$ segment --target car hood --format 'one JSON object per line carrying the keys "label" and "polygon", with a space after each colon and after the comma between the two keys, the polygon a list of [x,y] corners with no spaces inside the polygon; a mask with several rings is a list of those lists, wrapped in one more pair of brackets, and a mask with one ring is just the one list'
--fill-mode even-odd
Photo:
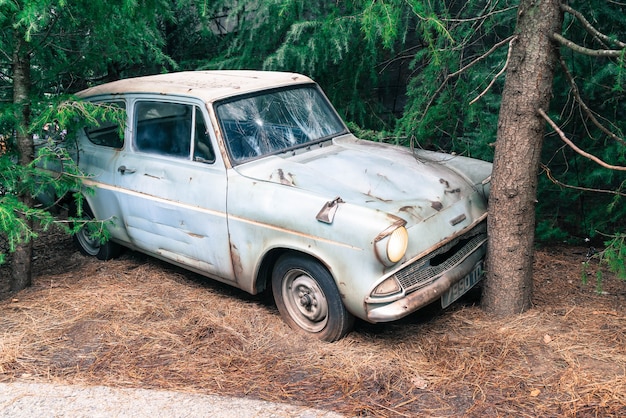
{"label": "car hood", "polygon": [[[359,205],[386,212],[406,220],[408,225],[419,222],[447,208],[475,191],[471,183],[456,172],[423,155],[413,153],[407,148],[360,140],[351,135],[346,135],[306,151],[274,156],[236,166],[235,170],[242,175],[260,181],[267,181],[316,193],[330,200],[339,197],[344,203]],[[445,154],[431,154],[440,162]]]}

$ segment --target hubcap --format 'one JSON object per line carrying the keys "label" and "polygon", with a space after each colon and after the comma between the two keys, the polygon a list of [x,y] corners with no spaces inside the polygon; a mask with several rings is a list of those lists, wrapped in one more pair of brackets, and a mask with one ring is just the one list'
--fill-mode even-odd
{"label": "hubcap", "polygon": [[283,293],[286,307],[290,315],[299,326],[310,332],[318,332],[326,327],[328,311],[328,303],[324,294],[316,281],[305,272],[300,270],[295,270],[288,273],[283,283]]}
{"label": "hubcap", "polygon": [[82,247],[89,255],[93,256],[97,255],[100,249],[100,244],[99,240],[90,233],[88,225],[84,225],[76,234],[77,239]]}

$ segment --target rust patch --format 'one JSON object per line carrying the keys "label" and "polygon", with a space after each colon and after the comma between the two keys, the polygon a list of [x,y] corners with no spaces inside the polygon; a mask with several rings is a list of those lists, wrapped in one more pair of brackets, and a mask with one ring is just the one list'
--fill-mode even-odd
{"label": "rust patch", "polygon": [[388,199],[384,199],[373,195],[371,194],[371,190],[367,192],[366,195],[378,201],[386,203],[392,202],[392,200]]}
{"label": "rust patch", "polygon": [[[277,173],[279,182],[284,185],[293,186],[295,185],[294,179],[292,174],[290,173],[285,174],[283,170],[279,168],[276,173]],[[271,175],[270,178],[272,177]]]}
{"label": "rust patch", "polygon": [[393,222],[390,226],[383,231],[374,238],[374,242],[377,242],[381,240],[392,233],[396,228],[406,225],[406,221],[393,215],[389,214],[389,217]]}
{"label": "rust patch", "polygon": [[432,201],[431,203],[431,207],[437,211],[438,211],[442,210],[443,206],[443,204],[441,202],[437,201]]}
{"label": "rust patch", "polygon": [[403,212],[412,217],[418,220],[422,219],[421,213],[421,209],[423,209],[419,206],[414,206],[409,205],[399,208],[399,212]]}
{"label": "rust patch", "polygon": [[233,269],[235,276],[236,280],[242,276],[243,272],[243,267],[241,263],[241,258],[239,252],[238,254],[238,249],[235,245],[231,243],[230,247],[231,251],[231,258]]}
{"label": "rust patch", "polygon": [[450,189],[450,185],[448,181],[442,178],[440,178],[439,182],[443,185],[445,186],[445,193],[452,193],[450,194],[456,193],[460,193],[460,188]]}

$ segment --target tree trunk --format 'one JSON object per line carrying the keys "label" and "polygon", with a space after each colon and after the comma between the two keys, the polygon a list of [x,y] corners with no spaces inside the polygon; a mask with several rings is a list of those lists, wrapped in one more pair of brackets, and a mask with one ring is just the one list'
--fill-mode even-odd
{"label": "tree trunk", "polygon": [[[34,157],[34,145],[32,137],[28,132],[30,120],[30,54],[27,43],[19,36],[13,56],[13,100],[16,110],[16,139],[20,165],[26,166],[32,162]],[[32,260],[33,244],[31,239],[18,245],[12,256],[11,269],[12,274],[10,285],[11,291],[19,291],[31,285],[32,279]],[[19,199],[30,208],[33,204],[33,198],[27,190],[26,192],[20,192]],[[29,229],[33,229],[33,221],[22,216]]]}
{"label": "tree trunk", "polygon": [[486,311],[501,316],[511,315],[522,312],[530,307],[532,295],[532,275],[534,246],[535,209],[538,169],[545,126],[545,122],[536,111],[540,108],[547,110],[551,96],[553,76],[556,62],[556,46],[551,42],[550,35],[555,32],[561,33],[562,15],[559,5],[561,0],[521,0],[518,11],[517,33],[507,70],[499,117],[489,208],[489,245],[487,259],[487,275],[483,297],[483,306]]}

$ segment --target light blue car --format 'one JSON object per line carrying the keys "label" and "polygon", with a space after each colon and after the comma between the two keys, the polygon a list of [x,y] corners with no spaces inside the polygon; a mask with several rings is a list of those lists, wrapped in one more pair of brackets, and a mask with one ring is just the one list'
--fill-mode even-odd
{"label": "light blue car", "polygon": [[110,240],[103,245],[85,229],[75,237],[82,252],[105,260],[114,256],[123,245],[255,294],[271,289],[280,314],[291,327],[326,341],[337,341],[351,330],[355,317],[373,323],[397,320],[439,299],[445,308],[480,281],[487,238],[486,222],[491,164],[473,159],[360,140],[351,134],[318,86],[306,76],[292,73],[244,71],[201,71],[166,74],[121,80],[79,92],[82,99],[124,108],[128,117],[123,138],[117,126],[109,123],[87,128],[79,135],[77,161],[87,176],[84,183],[96,191],[85,195],[86,216],[109,221]]}

